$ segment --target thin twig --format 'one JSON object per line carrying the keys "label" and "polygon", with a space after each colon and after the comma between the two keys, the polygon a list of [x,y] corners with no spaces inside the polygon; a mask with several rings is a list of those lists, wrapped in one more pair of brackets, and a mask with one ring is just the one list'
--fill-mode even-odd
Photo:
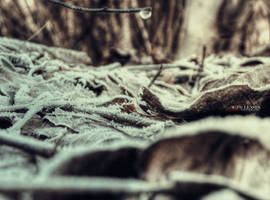
{"label": "thin twig", "polygon": [[[193,70],[197,72],[198,71],[198,67],[192,63],[191,62],[183,61],[179,62],[179,61],[176,63],[166,63],[168,64],[162,63],[163,65],[164,70],[167,69],[171,69],[178,68],[181,70]],[[160,64],[143,64],[141,65],[128,65],[124,68],[131,71],[139,70],[142,71],[147,71],[156,70],[160,68]],[[95,69],[101,71],[114,70],[119,68],[122,66],[118,63],[114,63],[107,66],[102,66],[101,68]]]}
{"label": "thin twig", "polygon": [[74,10],[80,12],[89,12],[109,14],[114,13],[127,13],[131,14],[136,13],[143,11],[151,11],[152,9],[151,7],[135,8],[118,9],[103,7],[105,8],[87,8],[73,5],[69,4],[56,0],[44,0],[46,1],[57,5],[60,6]]}
{"label": "thin twig", "polygon": [[63,115],[61,116],[67,115],[75,117],[83,117],[85,119],[90,119],[89,123],[93,123],[94,125],[98,125],[110,128],[115,130],[121,133],[125,136],[132,139],[143,139],[142,137],[134,136],[133,136],[129,134],[123,130],[112,125],[112,124],[97,120],[93,118],[89,115],[85,113],[79,113],[69,112],[71,113],[63,114],[59,114],[58,112],[58,115]]}
{"label": "thin twig", "polygon": [[115,111],[111,111],[107,110],[106,112],[101,109],[91,107],[87,106],[83,108],[82,107],[77,105],[77,103],[68,102],[66,101],[49,100],[45,103],[37,106],[35,106],[31,109],[29,109],[29,105],[23,104],[24,105],[11,106],[7,106],[1,107],[0,105],[0,112],[9,112],[16,111],[20,110],[27,111],[23,118],[17,122],[11,127],[8,130],[11,132],[15,131],[14,132],[18,131],[37,113],[43,110],[50,109],[48,108],[53,109],[58,108],[65,109],[71,112],[72,111],[81,113],[96,114],[101,116],[107,119],[112,120],[115,122],[118,122],[130,124],[137,127],[149,126],[156,122],[157,121],[151,120],[146,118],[143,120],[138,116],[135,115],[129,118],[126,116],[130,116],[128,114],[124,113],[115,113]]}
{"label": "thin twig", "polygon": [[207,49],[205,45],[203,46],[202,55],[202,59],[201,64],[199,70],[200,71],[202,72],[204,67],[204,63],[206,56],[206,51]]}
{"label": "thin twig", "polygon": [[201,63],[199,67],[198,74],[196,82],[197,82],[197,87],[199,91],[200,86],[200,82],[199,84],[200,80],[201,76],[200,76],[203,71],[205,58],[206,58],[206,51],[207,49],[205,45],[203,47],[202,54],[202,58]]}
{"label": "thin twig", "polygon": [[[164,70],[167,69],[171,69],[178,68],[182,70],[192,70],[197,71],[198,69],[199,68],[195,65],[189,62],[181,62],[177,63],[173,63],[165,64],[163,62],[163,66]],[[133,71],[134,70],[147,71],[156,70],[160,68],[160,64],[149,64],[145,65],[134,65],[126,66],[125,69]],[[117,66],[116,68],[118,68]]]}
{"label": "thin twig", "polygon": [[30,120],[32,119],[34,115],[41,111],[43,107],[41,104],[41,106],[37,106],[33,105],[34,106],[30,108],[25,114],[23,118],[19,120],[14,124],[13,125],[13,126],[8,129],[15,132],[17,131],[20,131],[25,124]]}
{"label": "thin twig", "polygon": [[125,113],[115,113],[115,111],[111,110],[113,111],[107,110],[106,112],[102,110],[91,107],[87,107],[89,106],[82,108],[81,106],[75,105],[72,107],[74,112],[78,112],[90,114],[95,114],[99,115],[104,118],[112,121],[116,123],[127,124],[131,125],[135,127],[144,127],[152,125],[152,124],[156,123],[156,121],[149,119],[145,118],[142,120],[140,116],[132,115]]}
{"label": "thin twig", "polygon": [[153,78],[149,85],[148,86],[149,89],[160,75],[162,71],[163,67],[163,64],[161,64],[161,65],[158,72],[157,73]]}
{"label": "thin twig", "polygon": [[41,156],[47,158],[51,157],[53,156],[55,152],[53,151],[54,149],[54,145],[52,145],[33,139],[26,136],[17,135],[11,134],[10,135],[8,131],[0,131],[0,144],[10,146],[21,150],[28,153]]}
{"label": "thin twig", "polygon": [[45,29],[48,23],[48,21],[40,28],[31,36],[27,39],[28,43],[30,41],[35,37],[42,31],[43,31],[44,27]]}

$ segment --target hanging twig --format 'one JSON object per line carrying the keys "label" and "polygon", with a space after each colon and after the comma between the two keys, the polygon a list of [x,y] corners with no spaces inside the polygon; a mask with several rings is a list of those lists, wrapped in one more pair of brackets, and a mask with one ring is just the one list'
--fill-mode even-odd
{"label": "hanging twig", "polygon": [[137,13],[143,11],[151,11],[152,9],[151,7],[135,8],[118,9],[103,7],[105,8],[87,8],[73,5],[69,4],[56,0],[45,0],[45,1],[56,4],[56,5],[71,9],[77,11],[82,12],[86,12],[103,13],[109,14],[114,13],[130,13],[128,14]]}
{"label": "hanging twig", "polygon": [[28,42],[32,40],[34,38],[42,31],[44,30],[42,29],[45,29],[48,23],[48,21],[40,28],[32,35],[27,39]]}

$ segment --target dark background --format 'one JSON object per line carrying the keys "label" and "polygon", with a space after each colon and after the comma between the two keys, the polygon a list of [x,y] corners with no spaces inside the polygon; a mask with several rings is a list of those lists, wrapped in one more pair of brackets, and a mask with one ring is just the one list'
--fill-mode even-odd
{"label": "dark background", "polygon": [[60,7],[42,0],[17,0],[13,1],[7,0],[0,0],[1,7],[0,20],[1,25],[0,30],[0,35],[26,40],[47,22],[46,27],[34,38],[31,41],[40,43],[51,46],[56,46],[85,51],[89,54],[95,64],[100,64],[105,61],[105,58],[109,56],[109,50],[113,47],[118,48],[141,57],[150,53],[150,43],[162,47],[164,54],[173,56],[176,51],[178,46],[179,32],[181,28],[182,20],[182,11],[185,4],[184,0],[157,1],[153,0],[96,0],[64,1],[64,2],[85,7],[99,8],[103,7],[122,8],[151,6],[153,10],[152,18],[143,21],[138,15],[118,14],[97,14],[76,12],[72,10]]}
{"label": "dark background", "polygon": [[[85,7],[100,8],[104,7],[121,8],[134,8],[138,7],[151,6],[153,10],[153,14],[151,18],[147,20],[141,19],[139,15],[120,14],[97,14],[76,12],[72,10],[55,5],[44,0],[0,0],[0,36],[6,36],[23,40],[27,40],[44,25],[46,24],[45,28],[35,37],[31,41],[51,46],[55,46],[84,51],[91,57],[94,65],[106,64],[114,61],[111,57],[111,50],[115,48],[120,50],[125,54],[131,55],[134,62],[142,62],[154,52],[160,57],[164,57],[171,61],[179,58],[180,50],[183,52],[189,48],[194,47],[186,54],[188,55],[198,49],[201,49],[202,43],[208,46],[208,52],[212,53],[217,53],[225,51],[230,51],[237,53],[244,54],[266,42],[258,42],[260,35],[254,36],[254,30],[261,32],[262,27],[255,27],[262,16],[269,21],[268,7],[264,3],[270,4],[268,1],[256,0],[220,0],[220,4],[217,10],[201,6],[204,9],[208,9],[207,13],[215,13],[215,19],[211,21],[211,27],[204,27],[216,37],[209,38],[207,33],[199,40],[204,40],[198,44],[198,41],[182,45],[183,41],[190,41],[190,38],[185,38],[181,40],[181,35],[185,34],[191,27],[183,27],[188,16],[198,13],[200,6],[193,9],[192,5],[187,14],[188,5],[187,0],[171,0],[167,1],[161,0],[81,0],[77,1],[65,0],[64,2]],[[194,27],[199,25],[209,18],[207,16],[196,19]],[[201,0],[192,1],[203,4],[207,1]],[[268,29],[267,25],[262,25],[263,28]],[[190,37],[194,37],[195,33]],[[252,37],[256,39],[250,39]]]}

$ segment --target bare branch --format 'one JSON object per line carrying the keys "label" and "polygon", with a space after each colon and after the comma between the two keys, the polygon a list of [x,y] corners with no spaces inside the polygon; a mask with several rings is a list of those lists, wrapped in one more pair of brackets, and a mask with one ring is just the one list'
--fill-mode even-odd
{"label": "bare branch", "polygon": [[131,14],[136,13],[143,11],[151,11],[152,9],[151,7],[135,8],[118,9],[103,7],[105,8],[87,8],[73,5],[69,4],[56,0],[45,0],[45,1],[56,4],[56,5],[71,9],[80,12],[86,12],[103,13],[109,14],[114,13],[127,13]]}
{"label": "bare branch", "polygon": [[103,178],[93,177],[85,178],[68,176],[68,177],[63,176],[61,177],[49,177],[49,179],[43,179],[30,182],[13,181],[9,180],[1,179],[0,184],[0,192],[9,193],[18,193],[25,192],[38,193],[38,194],[42,193],[51,194],[49,193],[68,194],[76,193],[85,194],[100,193],[123,194],[137,194],[149,192],[155,192],[160,191],[167,190],[171,185],[164,187],[158,186],[144,181],[133,179],[126,180],[114,178]]}
{"label": "bare branch", "polygon": [[38,155],[47,158],[52,157],[54,152],[54,145],[46,144],[43,142],[24,136],[9,134],[9,132],[5,131],[0,131],[0,143],[1,145],[5,145],[17,148],[28,153]]}

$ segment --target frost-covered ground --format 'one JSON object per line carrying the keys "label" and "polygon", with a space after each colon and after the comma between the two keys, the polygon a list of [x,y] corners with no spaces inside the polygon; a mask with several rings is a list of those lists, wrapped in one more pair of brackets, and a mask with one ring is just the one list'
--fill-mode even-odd
{"label": "frost-covered ground", "polygon": [[228,55],[222,57],[210,56],[202,63],[193,59],[180,61],[172,64],[164,64],[162,73],[150,88],[149,85],[160,68],[160,65],[121,66],[118,62],[96,68],[90,65],[91,60],[85,53],[56,48],[51,48],[35,44],[4,38],[0,38],[0,186],[1,199],[158,199],[201,199],[205,200],[220,199],[270,199],[270,159],[270,122],[269,118],[270,58],[247,58]]}

